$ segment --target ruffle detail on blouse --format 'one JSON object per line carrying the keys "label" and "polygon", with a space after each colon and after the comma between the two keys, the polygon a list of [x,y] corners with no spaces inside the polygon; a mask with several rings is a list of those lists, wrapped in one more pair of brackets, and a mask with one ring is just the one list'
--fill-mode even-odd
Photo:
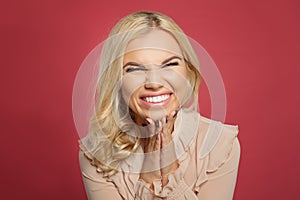
{"label": "ruffle detail on blouse", "polygon": [[220,137],[218,141],[213,149],[210,153],[209,157],[209,161],[207,169],[207,172],[214,172],[224,164],[228,158],[232,150],[233,145],[234,141],[237,136],[238,132],[238,126],[236,125],[232,125],[224,124],[222,132]]}
{"label": "ruffle detail on blouse", "polygon": [[184,199],[184,200],[188,199],[190,200],[197,199],[194,193],[191,188],[187,185],[184,179],[184,174],[186,173],[186,169],[188,166],[189,161],[185,162],[181,162],[179,169],[176,170],[175,173],[169,174],[168,179],[168,183],[162,188],[162,190],[160,186],[161,191],[160,192],[161,196],[163,197],[167,197],[167,199],[174,199],[179,200]]}
{"label": "ruffle detail on blouse", "polygon": [[[89,152],[81,140],[78,140],[80,150],[84,153],[84,154],[90,161],[91,165],[95,166],[96,167],[95,162],[94,164],[94,159],[93,155]],[[101,172],[101,169],[100,168],[96,168],[97,173],[98,172]]]}
{"label": "ruffle detail on blouse", "polygon": [[193,200],[197,200],[197,198],[195,194],[191,189],[185,182],[183,177],[189,162],[182,162],[189,158],[188,154],[184,154],[187,155],[179,161],[179,168],[173,173],[169,174],[168,179],[168,183],[163,188],[162,185],[162,181],[161,179],[157,179],[153,181],[154,190],[152,191],[150,188],[151,183],[146,183],[143,179],[139,179],[136,185],[136,194],[141,200],[145,199],[168,199],[173,200],[171,199],[178,200],[188,200],[186,199]]}
{"label": "ruffle detail on blouse", "polygon": [[[134,200],[133,196],[135,195],[131,193],[131,197],[127,191],[126,190],[124,186],[126,185],[126,184],[122,178],[122,174],[120,173],[118,173],[111,177],[107,177],[106,180],[107,182],[111,182],[116,185],[118,185],[117,189],[119,193],[124,199],[133,200]],[[90,163],[97,173],[101,176],[103,175],[103,171],[95,164],[94,159],[94,158],[91,153],[87,150],[85,146],[81,140],[78,140],[80,149],[83,153],[86,158],[90,161]],[[97,177],[92,177],[95,179],[97,179]],[[123,187],[121,187],[122,185]]]}
{"label": "ruffle detail on blouse", "polygon": [[[150,188],[151,184],[146,182],[142,179],[140,179],[136,182],[135,187],[136,198],[135,199],[139,200],[156,199],[161,199],[160,197],[156,197],[155,199],[153,191]],[[160,180],[154,180],[153,184],[155,185],[159,184]]]}
{"label": "ruffle detail on blouse", "polygon": [[[212,173],[215,172],[225,164],[229,157],[232,151],[234,142],[237,137],[239,129],[238,130],[238,125],[233,125],[225,124],[218,122],[212,120],[211,123],[215,123],[218,124],[214,128],[215,131],[211,132],[207,131],[207,134],[215,134],[213,135],[206,135],[203,143],[206,144],[206,151],[206,155],[197,158],[200,160],[199,163],[201,162],[204,163],[202,167],[205,169],[198,170],[203,173],[199,175],[195,185],[195,191],[199,192],[200,188],[200,185],[208,180],[208,173]],[[200,148],[200,151],[205,152],[204,150]]]}

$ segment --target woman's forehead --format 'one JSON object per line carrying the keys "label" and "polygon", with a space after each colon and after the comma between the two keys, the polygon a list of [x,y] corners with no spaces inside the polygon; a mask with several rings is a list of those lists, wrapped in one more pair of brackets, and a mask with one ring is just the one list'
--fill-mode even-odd
{"label": "woman's forehead", "polygon": [[181,50],[177,42],[171,34],[163,30],[159,29],[153,29],[153,30],[130,41],[127,46],[125,53],[138,52],[142,52],[142,50],[151,50],[152,52],[156,50],[157,52],[164,53],[172,53],[176,55],[181,55]]}
{"label": "woman's forehead", "polygon": [[139,50],[132,51],[130,52],[125,54],[123,60],[123,64],[129,62],[133,62],[145,65],[150,64],[155,64],[159,65],[167,59],[171,58],[172,57],[177,57],[182,58],[182,56],[177,54],[176,53],[160,49],[141,49]]}

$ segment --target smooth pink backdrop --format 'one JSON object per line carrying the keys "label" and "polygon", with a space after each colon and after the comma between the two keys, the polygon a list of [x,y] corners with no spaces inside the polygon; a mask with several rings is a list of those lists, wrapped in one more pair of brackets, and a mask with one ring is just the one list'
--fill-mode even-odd
{"label": "smooth pink backdrop", "polygon": [[[300,199],[298,184],[300,176],[299,143],[299,97],[300,7],[299,0],[231,0],[227,1],[217,0],[206,1],[202,0],[185,1],[155,0],[65,1],[54,0],[37,1],[6,0],[0,2],[1,42],[1,133],[1,164],[0,199],[86,199],[79,168],[77,136],[72,117],[72,89],[77,70],[85,57],[98,43],[105,39],[110,29],[119,18],[134,11],[145,9],[159,11],[173,17],[188,35],[198,41],[209,53],[216,63],[223,77],[226,89],[228,102],[226,123],[238,124],[240,128],[239,138],[241,143],[242,153],[235,198],[239,200],[292,199]],[[203,115],[209,115],[209,96],[203,83],[201,101]]]}

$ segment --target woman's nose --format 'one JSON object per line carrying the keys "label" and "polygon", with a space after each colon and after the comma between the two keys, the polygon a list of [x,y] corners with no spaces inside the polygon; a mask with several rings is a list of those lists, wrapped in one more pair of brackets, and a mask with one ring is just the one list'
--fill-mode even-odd
{"label": "woman's nose", "polygon": [[162,78],[161,79],[161,74],[160,70],[154,69],[150,70],[146,72],[146,77],[145,88],[150,89],[157,89],[163,87]]}

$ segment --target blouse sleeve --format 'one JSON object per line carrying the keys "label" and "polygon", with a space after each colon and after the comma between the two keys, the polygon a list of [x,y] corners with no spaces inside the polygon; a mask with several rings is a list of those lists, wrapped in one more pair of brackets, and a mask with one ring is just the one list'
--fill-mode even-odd
{"label": "blouse sleeve", "polygon": [[226,125],[225,126],[224,130],[218,142],[214,148],[210,153],[208,157],[209,159],[205,175],[206,179],[197,189],[198,192],[197,197],[202,200],[207,200],[205,199],[214,200],[232,200],[236,183],[240,154],[240,145],[238,140],[236,136],[238,132],[238,126]]}
{"label": "blouse sleeve", "polygon": [[95,167],[91,165],[91,164],[90,160],[86,157],[82,151],[79,152],[79,157],[80,167],[82,172],[82,176],[87,196],[89,200],[97,200],[101,199],[112,200],[121,200],[124,198],[122,198],[114,184],[101,176],[101,175],[102,174],[97,172]]}

